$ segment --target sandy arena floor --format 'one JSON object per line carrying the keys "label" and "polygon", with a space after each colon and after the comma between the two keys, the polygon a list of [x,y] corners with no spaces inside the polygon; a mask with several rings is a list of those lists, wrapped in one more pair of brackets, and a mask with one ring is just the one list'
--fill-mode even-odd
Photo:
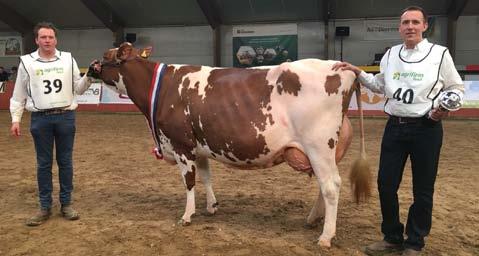
{"label": "sandy arena floor", "polygon": [[[204,188],[198,178],[196,189],[197,212],[191,226],[183,227],[176,224],[183,213],[186,197],[179,172],[176,168],[154,158],[150,153],[152,142],[143,116],[136,114],[101,114],[81,112],[77,114],[77,133],[74,156],[75,178],[74,203],[82,218],[74,222],[65,221],[59,214],[57,168],[54,169],[54,215],[46,224],[35,228],[25,226],[24,221],[38,208],[34,150],[29,129],[29,114],[25,115],[22,125],[23,135],[19,140],[9,136],[10,117],[8,112],[0,111],[0,255],[275,255],[362,255],[361,248],[371,242],[381,238],[379,203],[375,185],[373,196],[369,202],[359,205],[352,203],[347,177],[350,164],[357,155],[358,149],[357,119],[352,120],[355,133],[352,146],[339,166],[343,180],[337,224],[337,235],[330,250],[321,249],[316,243],[323,225],[311,230],[303,226],[317,192],[316,180],[283,165],[263,170],[235,170],[215,162],[211,163],[215,193],[219,203],[219,212],[214,216],[206,216]],[[479,120],[446,120],[444,124],[445,135],[436,189],[432,231],[426,242],[425,255],[479,255],[479,155],[477,151],[479,143]],[[365,120],[366,147],[376,179],[380,141],[386,119],[376,118]],[[405,220],[411,199],[410,169],[408,165],[400,191],[401,217]]]}

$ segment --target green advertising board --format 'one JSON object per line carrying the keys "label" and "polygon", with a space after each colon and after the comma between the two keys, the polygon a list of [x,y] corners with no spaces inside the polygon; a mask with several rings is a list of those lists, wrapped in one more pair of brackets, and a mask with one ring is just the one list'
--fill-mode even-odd
{"label": "green advertising board", "polygon": [[294,61],[298,59],[298,38],[296,25],[276,25],[265,28],[265,26],[257,25],[259,26],[239,27],[233,28],[233,67],[250,67],[268,65],[277,65],[287,61]]}

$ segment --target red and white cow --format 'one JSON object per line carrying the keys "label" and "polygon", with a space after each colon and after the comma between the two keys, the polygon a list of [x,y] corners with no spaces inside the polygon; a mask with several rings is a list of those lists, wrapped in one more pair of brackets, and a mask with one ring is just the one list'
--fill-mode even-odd
{"label": "red and white cow", "polygon": [[[187,65],[165,65],[147,61],[151,48],[139,50],[126,43],[119,48],[111,49],[104,54],[100,76],[104,83],[121,93],[127,94],[146,117],[158,142],[159,149],[165,160],[178,165],[185,184],[187,197],[186,208],[181,220],[184,225],[191,224],[191,217],[195,212],[195,173],[199,173],[206,188],[207,200],[207,211],[213,214],[217,211],[217,203],[210,180],[209,158],[240,168],[264,168],[276,165],[285,161],[293,168],[316,176],[320,186],[320,192],[306,223],[313,224],[321,217],[325,217],[324,228],[318,242],[322,246],[329,247],[335,234],[338,202],[341,181],[336,163],[342,158],[347,147],[351,141],[351,127],[346,115],[352,92],[358,87],[355,75],[349,71],[331,71],[334,62],[315,59],[306,59],[274,66],[242,69]],[[369,194],[369,175],[366,167],[352,171],[352,187],[357,190],[355,195],[359,198]],[[160,88],[155,99],[156,88]]]}

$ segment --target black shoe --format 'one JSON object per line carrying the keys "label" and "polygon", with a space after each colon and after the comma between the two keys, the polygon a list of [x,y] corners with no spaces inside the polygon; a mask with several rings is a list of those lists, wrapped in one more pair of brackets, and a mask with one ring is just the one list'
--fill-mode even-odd
{"label": "black shoe", "polygon": [[378,256],[390,253],[395,252],[401,251],[403,249],[403,245],[401,244],[396,244],[390,243],[384,240],[380,240],[382,241],[375,242],[369,245],[364,248],[364,252],[368,255],[373,256]]}

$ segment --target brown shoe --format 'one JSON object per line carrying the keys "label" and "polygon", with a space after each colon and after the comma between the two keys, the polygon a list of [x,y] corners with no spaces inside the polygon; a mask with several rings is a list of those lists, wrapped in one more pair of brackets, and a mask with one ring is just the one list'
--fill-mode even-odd
{"label": "brown shoe", "polygon": [[79,213],[75,210],[69,205],[66,205],[61,207],[61,212],[63,217],[68,220],[78,220],[80,217]]}
{"label": "brown shoe", "polygon": [[410,248],[406,248],[408,249],[405,249],[401,255],[404,256],[415,256],[420,255],[421,251],[415,250]]}
{"label": "brown shoe", "polygon": [[401,251],[403,248],[402,244],[396,244],[390,243],[384,240],[380,240],[382,241],[375,242],[365,247],[364,251],[367,255],[374,256],[379,256],[390,253],[394,252]]}
{"label": "brown shoe", "polygon": [[27,220],[26,223],[27,226],[38,226],[42,224],[48,220],[51,215],[51,210],[49,209],[41,209],[40,211],[36,213],[37,214]]}

